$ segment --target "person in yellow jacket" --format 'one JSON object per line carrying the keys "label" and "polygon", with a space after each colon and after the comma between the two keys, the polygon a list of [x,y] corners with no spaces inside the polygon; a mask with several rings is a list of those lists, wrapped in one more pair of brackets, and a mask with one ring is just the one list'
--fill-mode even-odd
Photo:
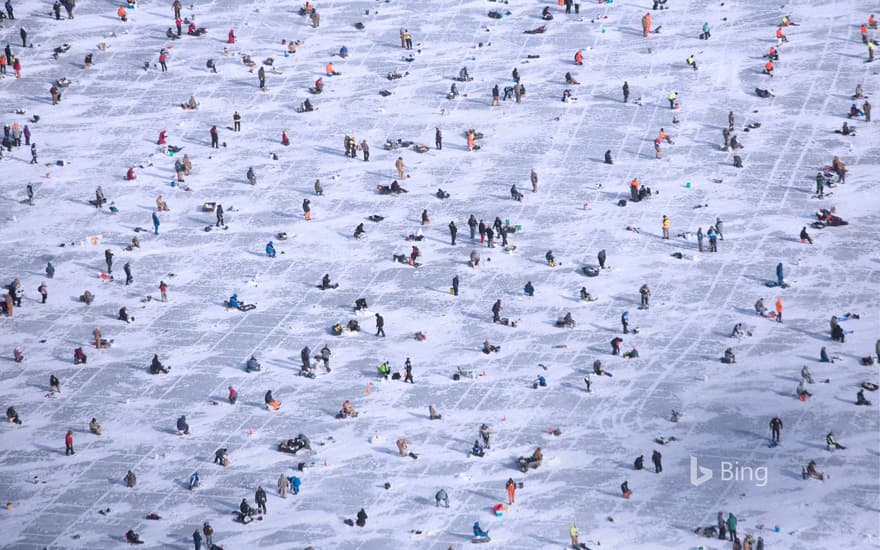
{"label": "person in yellow jacket", "polygon": [[662,227],[663,239],[667,240],[669,239],[670,219],[664,214],[662,222]]}
{"label": "person in yellow jacket", "polygon": [[571,545],[574,547],[578,547],[579,544],[578,539],[578,529],[573,522],[571,525],[569,531],[570,536],[571,540]]}

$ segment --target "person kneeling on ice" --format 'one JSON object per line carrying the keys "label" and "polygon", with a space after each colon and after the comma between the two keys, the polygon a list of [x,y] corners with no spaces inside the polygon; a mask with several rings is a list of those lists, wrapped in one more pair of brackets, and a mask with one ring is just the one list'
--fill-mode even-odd
{"label": "person kneeling on ice", "polygon": [[228,395],[227,399],[230,404],[234,404],[237,402],[237,398],[238,396],[237,392],[232,386],[228,386]]}
{"label": "person kneeling on ice", "polygon": [[857,393],[857,396],[856,405],[870,406],[872,404],[871,401],[867,400],[864,395],[864,389],[860,389]]}
{"label": "person kneeling on ice", "polygon": [[276,251],[274,245],[272,241],[269,241],[265,247],[265,251],[268,256],[272,258],[276,257]]}
{"label": "person kneeling on ice", "polygon": [[220,448],[215,451],[214,463],[223,466],[228,466],[230,462],[228,448]]}
{"label": "person kneeling on ice", "polygon": [[639,353],[637,349],[634,347],[629,351],[624,353],[623,356],[624,357],[628,359],[638,358],[639,357]]}
{"label": "person kneeling on ice", "polygon": [[228,300],[227,303],[228,307],[237,308],[241,306],[241,303],[238,298],[237,294],[233,294]]}
{"label": "person kneeling on ice", "polygon": [[490,344],[488,340],[485,340],[483,344],[482,352],[485,354],[489,354],[494,352],[498,352],[499,348],[496,346]]}
{"label": "person kneeling on ice", "polygon": [[521,202],[524,196],[523,193],[519,192],[517,189],[515,184],[513,184],[510,189],[510,193],[512,198],[517,201]]}
{"label": "person kneeling on ice", "polygon": [[337,418],[343,419],[345,418],[352,417],[353,418],[358,416],[358,412],[354,409],[349,400],[345,400],[340,411],[337,415]]}
{"label": "person kneeling on ice", "polygon": [[555,257],[553,254],[552,249],[545,254],[545,259],[550,267],[555,267],[556,263],[555,261]]}
{"label": "person kneeling on ice", "polygon": [[138,537],[140,536],[131,529],[126,532],[125,536],[126,540],[129,544],[143,544],[144,542]]}
{"label": "person kneeling on ice", "polygon": [[806,468],[802,471],[802,475],[803,479],[807,479],[807,477],[812,477],[812,478],[824,481],[825,477],[823,473],[817,470],[817,465],[815,461],[811,460],[808,464]]}
{"label": "person kneeling on ice", "polygon": [[586,301],[595,301],[596,299],[595,297],[591,295],[592,294],[588,292],[585,287],[582,287],[579,292],[580,299]]}
{"label": "person kneeling on ice", "polygon": [[834,437],[833,432],[829,432],[826,437],[826,446],[829,451],[837,449],[841,450],[845,450],[847,448],[836,441]]}
{"label": "person kneeling on ice", "polygon": [[377,366],[377,371],[380,377],[387,380],[391,374],[391,370],[390,366],[386,360],[378,368]]}
{"label": "person kneeling on ice", "polygon": [[74,364],[76,365],[82,363],[84,364],[87,363],[87,357],[82,348],[80,346],[74,350]]}
{"label": "person kneeling on ice", "polygon": [[534,296],[535,289],[531,281],[528,281],[525,286],[524,288],[524,292],[526,295],[531,297]]}
{"label": "person kneeling on ice", "polygon": [[756,302],[754,306],[756,313],[763,316],[767,311],[767,309],[764,305],[764,303],[763,298],[759,298]]}
{"label": "person kneeling on ice", "polygon": [[89,428],[90,432],[96,435],[101,435],[102,431],[102,429],[101,425],[97,422],[96,418],[92,418],[89,424]]}
{"label": "person kneeling on ice", "polygon": [[480,457],[485,457],[485,452],[484,448],[479,441],[480,440],[475,440],[474,444],[471,451],[472,455]]}
{"label": "person kneeling on ice", "polygon": [[796,391],[797,391],[798,398],[802,400],[802,401],[806,401],[810,396],[811,398],[813,394],[806,390],[803,379],[799,383]]}
{"label": "person kneeling on ice", "polygon": [[314,107],[308,98],[306,98],[303,102],[300,107],[300,112],[311,112],[315,110]]}
{"label": "person kneeling on ice", "polygon": [[333,289],[337,288],[339,284],[331,284],[331,279],[329,274],[325,274],[322,279],[320,287],[322,290]]}
{"label": "person kneeling on ice", "polygon": [[255,357],[256,356],[251,356],[246,363],[246,372],[258,372],[261,370],[261,366],[259,362]]}
{"label": "person kneeling on ice", "polygon": [[488,538],[489,536],[488,531],[484,531],[480,526],[479,521],[475,521],[473,528],[473,533],[474,537],[479,538]]}
{"label": "person kneeling on ice", "polygon": [[134,167],[129,167],[129,168],[125,177],[126,180],[135,180],[136,178]]}
{"label": "person kneeling on ice", "polygon": [[722,356],[721,362],[727,364],[732,364],[736,363],[735,354],[732,348],[727,348],[724,353],[723,358]]}
{"label": "person kneeling on ice", "polygon": [[255,514],[254,510],[250,506],[245,497],[240,504],[239,509],[239,513],[237,516],[236,521],[246,524],[250,522]]}
{"label": "person kneeling on ice", "polygon": [[540,387],[547,387],[547,383],[545,378],[543,375],[539,375],[533,383],[533,388],[536,389]]}
{"label": "person kneeling on ice", "polygon": [[159,361],[157,353],[153,356],[150,367],[150,373],[152,374],[169,373],[169,368],[166,367]]}
{"label": "person kneeling on ice", "polygon": [[177,419],[176,427],[177,426],[178,435],[182,435],[189,434],[189,426],[184,415],[183,415]]}
{"label": "person kneeling on ice", "polygon": [[280,407],[280,403],[273,397],[271,389],[267,391],[264,397],[264,401],[267,407],[277,411]]}
{"label": "person kneeling on ice", "polygon": [[200,479],[197,471],[190,476],[188,483],[188,490],[192,490],[200,485]]}
{"label": "person kneeling on ice", "polygon": [[122,307],[118,313],[118,320],[125,321],[126,323],[130,323],[134,320],[134,316],[130,315],[126,307]]}
{"label": "person kneeling on ice", "polygon": [[441,502],[445,508],[449,508],[448,496],[445,490],[441,488],[435,495],[436,506],[440,508]]}

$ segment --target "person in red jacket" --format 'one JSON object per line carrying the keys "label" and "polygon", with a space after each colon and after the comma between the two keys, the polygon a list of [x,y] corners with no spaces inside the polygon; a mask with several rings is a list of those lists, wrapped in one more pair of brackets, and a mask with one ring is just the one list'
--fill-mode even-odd
{"label": "person in red jacket", "polygon": [[166,144],[166,141],[167,131],[163,129],[164,130],[160,131],[159,136],[157,142],[158,145],[162,145]]}
{"label": "person in red jacket", "polygon": [[76,453],[75,452],[73,446],[73,438],[72,431],[68,430],[65,437],[65,448],[66,446],[65,455],[68,456]]}
{"label": "person in red jacket", "polygon": [[235,38],[234,29],[230,29],[230,30],[228,34],[228,43],[230,44],[234,44],[235,42]]}
{"label": "person in red jacket", "polygon": [[16,76],[16,78],[21,78],[21,65],[20,61],[16,56],[13,66]]}
{"label": "person in red jacket", "polygon": [[167,67],[166,63],[167,59],[167,55],[163,50],[160,54],[159,58],[159,62],[163,73],[167,71]]}
{"label": "person in red jacket", "polygon": [[583,65],[583,57],[582,50],[578,50],[575,55],[574,57],[574,61],[576,65]]}

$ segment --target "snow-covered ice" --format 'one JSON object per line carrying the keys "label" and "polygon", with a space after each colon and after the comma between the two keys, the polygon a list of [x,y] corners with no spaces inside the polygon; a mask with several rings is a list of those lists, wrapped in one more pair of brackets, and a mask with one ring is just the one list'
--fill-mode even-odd
{"label": "snow-covered ice", "polygon": [[[492,548],[566,548],[572,521],[590,549],[729,548],[731,543],[696,537],[695,527],[714,525],[718,511],[738,516],[740,537],[750,533],[769,549],[880,548],[880,395],[866,390],[870,408],[853,404],[862,381],[879,382],[875,343],[880,336],[880,255],[876,242],[880,134],[875,123],[845,119],[857,83],[873,101],[880,82],[858,29],[876,7],[864,1],[766,3],[668,0],[669,10],[650,10],[652,2],[582,3],[578,15],[552,4],[553,22],[540,21],[541,3],[360,1],[317,3],[321,25],[314,29],[296,4],[218,2],[183,7],[208,34],[170,41],[171,2],[142,0],[122,24],[113,3],[80,2],[71,20],[50,17],[51,4],[22,0],[0,32],[22,64],[21,80],[9,69],[0,82],[4,125],[28,124],[40,161],[32,165],[27,145],[3,154],[0,282],[21,279],[25,298],[12,317],[0,317],[0,406],[17,408],[23,422],[0,428],[0,531],[5,548],[117,548],[133,528],[150,548],[192,548],[192,532],[209,520],[223,548],[468,548],[474,520],[490,531]],[[469,216],[518,225],[511,253],[470,241],[467,222]],[[847,179],[820,202],[815,196],[815,174],[836,155],[848,165]],[[325,343],[332,349],[331,373],[309,379],[298,375],[302,347],[316,354]],[[267,516],[247,526],[231,521],[242,497],[252,504],[258,484],[269,493]],[[760,74],[781,17],[793,18],[773,78]],[[720,218],[725,224],[717,253],[698,253],[694,235]],[[492,85],[510,86],[517,67],[527,96],[490,107]],[[375,368],[386,359],[397,372],[410,357],[416,384],[378,380]],[[718,150],[732,109],[744,167],[733,168],[733,153]],[[391,184],[398,155],[407,164],[406,195],[379,195],[375,186]],[[301,458],[276,451],[278,442],[303,432],[316,451]],[[722,479],[722,463],[767,471],[767,482]],[[778,296],[784,301],[784,324],[754,315],[753,303],[762,296],[771,310]],[[370,143],[370,162],[342,156],[345,134]],[[813,230],[816,209],[833,207],[850,225]],[[492,428],[492,446],[484,458],[467,457],[482,422]],[[351,311],[359,296],[385,318],[386,338],[376,338],[373,317]],[[302,492],[282,500],[275,492],[280,473],[302,477]],[[621,208],[634,177],[659,194]],[[174,162],[186,153],[193,163],[187,191],[175,185]],[[850,313],[845,344],[829,339],[829,318]],[[523,483],[510,510],[495,518],[491,506],[506,502],[507,478]],[[522,475],[515,460],[541,446],[543,466]],[[794,395],[805,364],[817,380],[806,403]],[[591,279],[581,273],[603,248],[612,268]],[[691,456],[715,475],[700,487],[690,484]],[[382,150],[386,138],[428,145],[428,152]],[[423,252],[419,269],[391,261],[414,244]],[[517,328],[492,324],[491,306],[498,298]],[[202,204],[222,203],[228,228],[205,231],[216,219]],[[613,357],[608,343],[618,334],[639,359]],[[325,77],[322,95],[307,92],[330,60],[342,75]],[[334,337],[330,327],[358,317],[362,333]],[[247,314],[223,307],[233,292],[258,307]],[[169,204],[156,236],[150,219],[158,194]],[[99,184],[119,213],[87,204]],[[800,470],[812,459],[830,479],[803,481]],[[782,445],[769,449],[769,420],[783,419]],[[266,67],[268,91],[259,91],[256,69],[269,56],[281,75]],[[62,76],[73,81],[53,107],[47,90]],[[592,376],[592,393],[583,384],[597,358],[614,377]],[[662,126],[672,138],[657,161],[652,144]],[[462,65],[475,79],[456,83],[461,98],[445,98]],[[484,134],[478,151],[467,151],[465,133],[470,127]],[[361,412],[358,418],[333,418],[347,398]],[[96,326],[114,345],[103,351],[89,345]],[[640,19],[648,11],[661,32],[642,37]],[[155,377],[147,370],[154,352],[172,371]],[[790,288],[767,288],[782,261]],[[101,282],[107,248],[114,252],[113,281]],[[398,457],[398,438],[408,438],[418,460]],[[161,130],[180,151],[172,157],[155,143]],[[369,516],[364,529],[343,524],[363,507]],[[663,473],[655,476],[649,459],[654,448],[663,452]],[[847,450],[828,452],[823,439],[831,430]],[[185,413],[193,433],[178,438],[174,422]],[[624,310],[639,334],[621,335],[619,317]],[[260,373],[245,373],[244,362],[254,353],[264,366]],[[649,284],[651,309],[639,310],[639,287]],[[211,464],[219,447],[230,449],[229,467]],[[554,321],[570,310],[578,326],[558,329]],[[399,29],[412,32],[413,52],[400,49]],[[270,388],[282,407],[269,413],[262,398]],[[855,138],[833,133],[845,120],[857,128]],[[340,287],[326,292],[316,287],[326,272]],[[76,455],[63,455],[66,430],[72,430]],[[224,147],[210,149],[209,129],[215,124]],[[450,508],[435,508],[434,494],[444,487]],[[60,378],[63,392],[49,398],[48,378]],[[718,361],[727,346],[736,349],[736,365]],[[660,239],[663,214],[671,218],[670,241]],[[83,346],[89,363],[73,365],[73,349]],[[129,325],[115,319],[122,305],[137,319]],[[203,485],[190,493],[185,484],[196,469]],[[497,355],[480,353],[484,339],[502,347]],[[670,111],[666,96],[678,91],[681,109]],[[466,264],[475,247],[483,258],[477,270]],[[168,48],[168,73],[157,66],[161,48]],[[179,108],[192,94],[201,105],[193,112]],[[822,345],[840,362],[818,363]],[[456,221],[459,242],[451,246],[447,224]],[[88,433],[92,416],[103,425],[103,436]],[[139,478],[132,490],[121,481],[129,469]],[[86,289],[97,296],[91,307],[77,301]],[[578,300],[581,286],[599,298],[594,303]],[[443,150],[434,149],[435,126],[443,129]],[[242,132],[231,131],[234,111],[242,113]],[[739,321],[753,336],[729,337]],[[44,306],[36,289],[45,280],[50,298]],[[281,39],[304,41],[291,56]],[[775,98],[759,99],[754,88],[773,88]],[[625,501],[618,486],[627,479],[634,495]],[[797,235],[805,225],[815,244],[802,244]],[[238,404],[226,403],[228,385],[239,391]],[[455,274],[462,280],[459,297],[448,291]],[[168,303],[158,301],[160,280],[168,284]],[[21,24],[34,48],[19,48]],[[26,184],[34,186],[34,205],[24,204]],[[130,262],[134,282],[124,286],[124,263]],[[711,25],[711,39],[698,39],[704,20]],[[510,198],[513,183],[526,195],[521,203]],[[631,86],[631,103],[622,103],[622,82]],[[303,220],[304,198],[310,198],[312,221]],[[251,72],[240,60],[245,52],[258,64]],[[646,471],[632,470],[638,455],[646,456]],[[263,252],[270,239],[279,253],[273,260]],[[536,194],[528,179],[533,167],[540,177]],[[308,97],[317,111],[294,111]],[[552,249],[560,265],[546,266],[546,251]],[[84,71],[81,60],[91,51],[95,65]],[[53,280],[43,274],[48,260],[57,268]],[[455,382],[457,366],[475,374]],[[424,241],[403,240],[422,227]],[[362,221],[368,237],[351,237]],[[565,86],[567,70],[582,84]],[[531,388],[540,373],[549,387]],[[433,403],[443,419],[427,419]],[[561,102],[566,87],[578,100]],[[546,34],[524,34],[545,23]],[[122,179],[132,165],[138,179]],[[585,66],[572,63],[581,48]],[[124,250],[137,235],[141,247]],[[700,70],[685,64],[693,53]]]}

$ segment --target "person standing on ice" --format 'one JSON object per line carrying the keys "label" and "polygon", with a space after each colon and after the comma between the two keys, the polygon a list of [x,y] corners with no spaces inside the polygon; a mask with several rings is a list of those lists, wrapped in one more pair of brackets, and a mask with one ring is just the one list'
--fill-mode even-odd
{"label": "person standing on ice", "polygon": [[265,71],[263,66],[261,65],[258,71],[258,74],[259,86],[261,90],[265,90]]}
{"label": "person standing on ice", "polygon": [[216,125],[215,125],[210,128],[211,148],[219,149],[219,132]]}
{"label": "person standing on ice", "polygon": [[642,308],[647,309],[649,306],[649,300],[651,293],[649,288],[647,284],[643,284],[639,291],[640,293],[640,304]]}
{"label": "person standing on ice", "polygon": [[233,115],[233,129],[235,132],[239,132],[241,128],[241,115],[237,112],[239,111],[235,111]]}
{"label": "person standing on ice", "polygon": [[308,198],[304,198],[302,205],[302,208],[304,212],[304,216],[306,221],[310,221],[311,219],[310,205],[310,201]]}
{"label": "person standing on ice", "polygon": [[782,287],[784,283],[784,272],[783,263],[779,262],[776,267],[776,271],[777,283],[778,286]]}
{"label": "person standing on ice", "polygon": [[771,437],[773,442],[777,444],[780,443],[781,437],[781,430],[783,426],[782,420],[777,416],[770,420]]}
{"label": "person standing on ice", "polygon": [[782,323],[783,304],[781,298],[782,297],[777,297],[775,304],[776,314],[777,312],[776,319],[777,323]]}
{"label": "person standing on ice", "polygon": [[441,502],[445,508],[449,508],[448,496],[445,490],[441,488],[435,495],[436,506],[440,508]]}
{"label": "person standing on ice", "polygon": [[384,324],[384,318],[378,313],[375,314],[377,331],[376,336],[385,337]]}
{"label": "person standing on ice", "polygon": [[628,323],[629,319],[628,311],[624,311],[621,315],[621,321],[624,335],[629,333],[628,327]]}
{"label": "person standing on ice", "polygon": [[65,455],[68,456],[76,453],[75,452],[73,446],[73,435],[71,430],[68,430],[65,436]]}
{"label": "person standing on ice", "polygon": [[624,103],[628,103],[628,101],[630,93],[630,89],[627,81],[625,81],[622,88],[623,93]]}
{"label": "person standing on ice", "polygon": [[451,239],[451,245],[455,246],[455,242],[457,234],[457,227],[454,222],[455,221],[451,221],[449,224],[449,228]]}
{"label": "person standing on ice", "polygon": [[493,323],[497,323],[501,320],[500,316],[500,312],[502,308],[501,301],[499,298],[493,305],[492,308],[493,319]]}
{"label": "person standing on ice", "polygon": [[154,227],[154,234],[157,235],[159,234],[159,228],[160,222],[157,210],[152,213],[152,220]]}

